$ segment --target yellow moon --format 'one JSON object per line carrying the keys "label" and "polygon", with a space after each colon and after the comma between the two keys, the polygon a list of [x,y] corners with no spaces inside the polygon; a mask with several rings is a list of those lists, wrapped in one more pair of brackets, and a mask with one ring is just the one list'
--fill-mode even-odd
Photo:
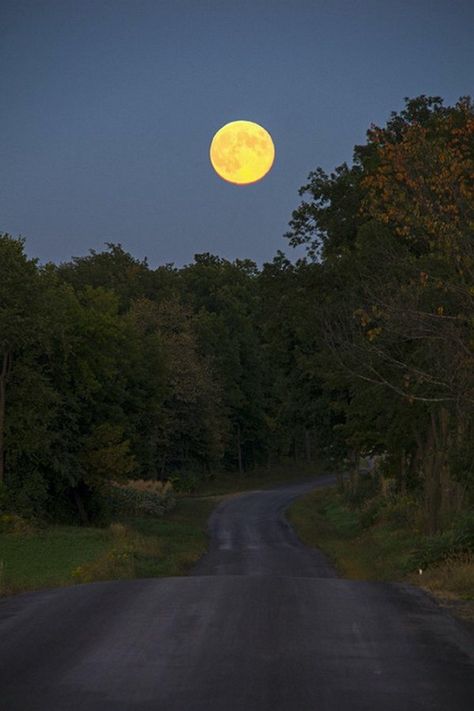
{"label": "yellow moon", "polygon": [[210,151],[210,159],[213,167],[219,176],[229,182],[239,185],[255,183],[264,177],[272,167],[275,155],[275,148],[270,134],[260,125],[251,121],[239,120],[228,123],[218,130],[211,142]]}

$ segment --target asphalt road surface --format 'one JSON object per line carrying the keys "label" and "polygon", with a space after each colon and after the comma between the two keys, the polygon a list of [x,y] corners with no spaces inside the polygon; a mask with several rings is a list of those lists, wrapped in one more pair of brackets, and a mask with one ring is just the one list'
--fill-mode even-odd
{"label": "asphalt road surface", "polygon": [[473,638],[420,591],[404,585],[356,582],[339,579],[321,554],[303,547],[283,517],[284,508],[298,495],[329,480],[246,494],[226,499],[210,518],[211,546],[190,577],[98,583],[20,595],[0,601],[0,710],[5,711],[384,711],[471,711],[474,707]]}

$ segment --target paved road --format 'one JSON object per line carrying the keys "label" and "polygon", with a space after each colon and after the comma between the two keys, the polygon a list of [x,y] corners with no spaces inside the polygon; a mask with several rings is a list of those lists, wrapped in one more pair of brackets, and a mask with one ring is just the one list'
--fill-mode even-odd
{"label": "paved road", "polygon": [[303,547],[282,517],[283,510],[294,497],[313,487],[315,483],[247,494],[227,499],[211,517],[211,548],[190,577],[101,583],[21,595],[0,601],[0,711],[404,711],[471,711],[474,700],[472,638],[423,594],[404,585],[352,582],[338,578],[322,556]]}

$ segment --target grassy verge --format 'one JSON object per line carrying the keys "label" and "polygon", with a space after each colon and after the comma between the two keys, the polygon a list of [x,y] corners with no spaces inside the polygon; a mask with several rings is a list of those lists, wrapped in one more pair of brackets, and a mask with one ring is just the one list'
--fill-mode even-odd
{"label": "grassy verge", "polygon": [[360,510],[351,508],[335,489],[327,489],[312,492],[296,501],[290,508],[287,515],[302,541],[310,546],[319,548],[325,552],[342,575],[351,579],[375,581],[406,581],[424,588],[435,595],[441,602],[452,607],[454,612],[467,619],[474,620],[474,560],[472,554],[465,552],[449,556],[422,568],[415,567],[416,551],[426,547],[427,539],[421,530],[416,512],[404,517],[400,509],[392,510],[388,507],[376,516],[370,509]]}
{"label": "grassy verge", "polygon": [[184,575],[206,550],[207,541],[206,530],[207,520],[216,502],[209,499],[184,499],[179,499],[175,509],[162,518],[151,518],[130,517],[103,529],[89,527],[57,526],[41,529],[29,528],[0,534],[0,596],[28,590],[68,585],[80,582],[141,577]]}

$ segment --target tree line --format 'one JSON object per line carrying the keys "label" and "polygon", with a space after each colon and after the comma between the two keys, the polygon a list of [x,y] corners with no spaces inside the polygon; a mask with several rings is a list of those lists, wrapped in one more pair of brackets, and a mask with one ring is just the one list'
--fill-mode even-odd
{"label": "tree line", "polygon": [[361,456],[378,455],[385,475],[392,478],[399,495],[416,491],[425,505],[427,527],[434,532],[452,512],[467,504],[473,492],[474,448],[474,109],[468,97],[447,108],[438,96],[413,98],[382,127],[370,127],[365,145],[355,146],[352,164],[339,166],[330,175],[317,168],[300,191],[302,202],[293,213],[287,238],[290,246],[305,245],[306,257],[295,261],[280,252],[259,270],[251,260],[228,260],[202,253],[181,269],[168,264],[154,269],[115,244],[59,265],[42,265],[26,256],[23,239],[0,235],[0,505],[33,515],[85,520],[99,516],[108,480],[124,478],[169,479],[216,476],[226,470],[245,471],[289,459],[321,459],[335,471],[349,470],[356,480]]}

